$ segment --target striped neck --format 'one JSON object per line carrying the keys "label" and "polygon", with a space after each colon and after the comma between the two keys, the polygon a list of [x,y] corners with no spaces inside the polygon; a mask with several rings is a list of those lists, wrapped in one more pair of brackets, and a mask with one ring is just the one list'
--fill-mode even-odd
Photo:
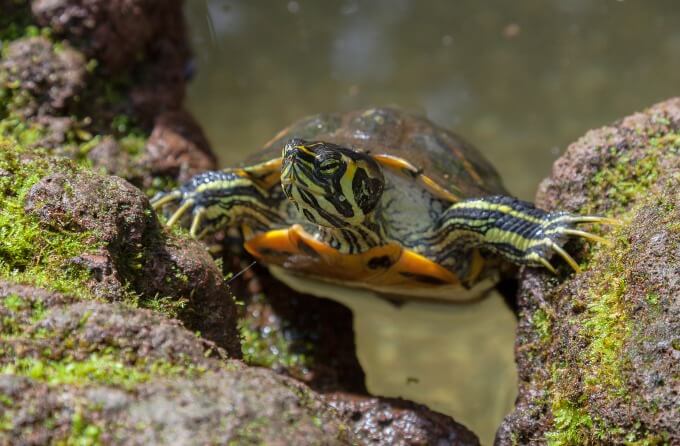
{"label": "striped neck", "polygon": [[386,243],[385,235],[383,229],[380,225],[373,223],[369,223],[356,226],[350,226],[342,228],[331,228],[318,226],[318,233],[320,240],[329,246],[343,254],[359,254]]}

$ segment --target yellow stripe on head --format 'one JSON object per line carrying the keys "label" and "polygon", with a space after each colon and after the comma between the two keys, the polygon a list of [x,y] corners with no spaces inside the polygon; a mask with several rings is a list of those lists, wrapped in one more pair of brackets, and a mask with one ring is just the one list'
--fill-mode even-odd
{"label": "yellow stripe on head", "polygon": [[313,223],[328,227],[345,228],[363,224],[368,216],[377,206],[381,198],[384,182],[384,178],[380,166],[368,154],[324,142],[308,142],[295,138],[287,144],[283,152],[283,164],[281,180],[285,195],[294,202],[304,217]]}

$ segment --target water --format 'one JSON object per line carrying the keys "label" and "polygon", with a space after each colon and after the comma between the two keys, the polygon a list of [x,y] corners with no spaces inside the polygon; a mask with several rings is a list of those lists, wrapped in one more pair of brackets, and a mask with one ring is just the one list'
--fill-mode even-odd
{"label": "water", "polygon": [[[510,191],[521,198],[532,199],[539,181],[549,173],[553,162],[568,144],[587,131],[678,93],[680,66],[680,3],[675,0],[634,1],[540,0],[478,2],[441,0],[297,1],[190,0],[186,5],[198,70],[189,90],[188,105],[205,129],[224,166],[236,162],[294,120],[309,114],[379,105],[397,105],[417,111],[467,137],[498,167]],[[373,302],[349,301],[356,314],[359,354],[368,373],[369,386],[377,393],[406,396],[451,414],[475,430],[487,445],[499,420],[512,401],[512,342],[514,323],[505,310],[493,300],[473,308],[477,316],[455,307],[438,308],[413,304],[398,310]],[[489,349],[482,356],[456,340],[461,331],[468,334],[490,320],[495,322],[474,337]],[[465,394],[450,376],[487,372],[485,376],[463,378]],[[482,416],[472,408],[482,404],[495,407]],[[503,389],[481,385],[493,375]]]}

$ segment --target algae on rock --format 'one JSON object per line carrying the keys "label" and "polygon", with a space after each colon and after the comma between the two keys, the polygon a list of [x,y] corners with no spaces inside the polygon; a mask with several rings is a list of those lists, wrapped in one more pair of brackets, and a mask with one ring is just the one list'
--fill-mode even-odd
{"label": "algae on rock", "polygon": [[601,129],[593,130],[568,148],[566,154],[555,163],[552,176],[541,185],[536,202],[547,209],[564,208],[572,212],[595,213],[620,219],[624,224],[604,234],[612,242],[612,246],[581,246],[580,260],[585,271],[556,286],[555,279],[539,271],[526,269],[522,274],[519,300],[520,316],[516,353],[520,376],[520,393],[515,411],[508,416],[499,430],[496,441],[501,445],[533,443],[557,445],[606,444],[656,445],[680,442],[680,401],[677,394],[680,367],[677,337],[680,332],[680,234],[677,223],[680,219],[680,98],[674,98]]}

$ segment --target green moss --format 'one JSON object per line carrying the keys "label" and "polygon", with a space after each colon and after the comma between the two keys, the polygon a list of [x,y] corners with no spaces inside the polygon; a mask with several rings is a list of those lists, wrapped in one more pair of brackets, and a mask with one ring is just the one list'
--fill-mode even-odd
{"label": "green moss", "polygon": [[100,437],[102,430],[100,427],[95,424],[88,422],[86,418],[81,411],[76,411],[72,418],[70,435],[66,441],[66,445],[71,446],[93,446],[101,444]]}
{"label": "green moss", "polygon": [[18,145],[22,147],[30,147],[36,143],[45,136],[45,130],[41,125],[33,123],[28,123],[21,119],[15,116],[11,116],[4,119],[0,120],[0,136],[15,142]]}
{"label": "green moss", "polygon": [[235,433],[234,437],[228,444],[229,446],[244,445],[262,445],[262,441],[263,433],[270,422],[268,418],[263,416],[258,416],[248,422]]}
{"label": "green moss", "polygon": [[658,304],[659,300],[659,294],[655,292],[651,292],[646,294],[646,300],[651,306],[655,306]]}
{"label": "green moss", "polygon": [[[261,328],[257,320],[253,321],[246,317],[241,317],[238,326],[240,333],[243,356],[246,363],[269,368],[283,368],[290,371],[303,370],[310,366],[310,356],[304,353],[312,349],[310,345],[302,345],[294,340],[286,328],[283,321],[270,323]],[[256,305],[265,300],[264,295],[256,295],[250,305]]]}
{"label": "green moss", "polygon": [[[545,436],[548,443],[555,446],[588,444],[610,436],[626,433],[621,427],[610,426],[590,412],[585,395],[597,393],[607,395],[611,398],[625,398],[627,390],[623,372],[628,365],[625,344],[631,333],[629,311],[625,303],[626,284],[625,263],[630,247],[623,228],[610,234],[616,241],[614,247],[598,247],[590,262],[596,265],[606,265],[603,269],[595,271],[590,282],[584,309],[579,318],[569,322],[577,324],[579,336],[588,346],[573,351],[577,357],[577,363],[554,365],[548,385],[551,396],[550,406],[553,416],[553,427]],[[537,331],[542,335],[541,331],[538,324]]]}
{"label": "green moss", "polygon": [[304,368],[309,365],[309,359],[307,355],[297,352],[292,348],[291,341],[287,340],[283,332],[278,330],[272,330],[266,327],[266,330],[251,328],[247,321],[239,320],[239,326],[243,356],[245,362],[251,365],[255,365],[270,368],[282,368],[289,369]]}
{"label": "green moss", "polygon": [[532,322],[534,328],[538,334],[541,341],[544,342],[550,340],[552,322],[550,317],[546,311],[540,308],[534,312],[532,316]]}
{"label": "green moss", "polygon": [[[24,328],[20,313],[24,314],[28,313],[28,318],[31,323],[39,322],[44,316],[46,311],[43,303],[39,301],[35,302],[31,302],[20,297],[14,294],[10,294],[1,299],[0,305],[8,310],[0,320],[0,340],[6,340],[22,334]],[[44,334],[43,330],[37,330],[34,334],[35,338]],[[4,353],[3,348],[0,346],[0,356]]]}
{"label": "green moss", "polygon": [[[648,141],[644,156],[640,158],[632,158],[627,154],[618,155],[616,147],[609,149],[612,155],[616,157],[616,161],[611,165],[604,168],[594,175],[589,187],[589,202],[595,204],[600,202],[604,196],[609,203],[615,204],[610,213],[615,214],[624,212],[630,204],[645,196],[650,187],[656,183],[660,176],[659,164],[661,159],[680,154],[680,133],[669,133],[651,137]],[[585,209],[586,213],[593,209]]]}
{"label": "green moss", "polygon": [[592,436],[590,432],[593,427],[593,421],[588,413],[581,407],[570,402],[569,400],[557,397],[554,401],[551,408],[553,415],[553,422],[554,430],[546,434],[547,443],[551,446],[572,446],[586,444],[586,440]]}
{"label": "green moss", "polygon": [[76,385],[101,384],[131,389],[140,383],[147,382],[160,376],[194,376],[203,373],[204,369],[190,364],[172,364],[162,361],[147,363],[142,360],[134,364],[128,364],[120,360],[120,354],[113,350],[99,353],[93,353],[85,359],[77,360],[70,358],[65,358],[61,360],[49,360],[41,358],[16,358],[11,362],[0,367],[0,374],[8,374],[27,377],[51,385]]}
{"label": "green moss", "polygon": [[150,298],[138,295],[137,293],[131,292],[126,300],[127,303],[135,307],[146,308],[163,315],[168,318],[179,318],[182,313],[186,308],[189,301],[187,298],[178,298],[170,296],[162,296],[156,295]]}
{"label": "green moss", "polygon": [[29,154],[14,141],[0,137],[0,223],[0,278],[15,282],[32,284],[56,291],[64,292],[82,297],[89,297],[90,293],[85,285],[90,272],[72,262],[73,258],[96,247],[91,242],[91,233],[71,231],[64,228],[47,228],[39,223],[38,218],[24,213],[24,200],[27,193],[41,178],[54,171],[73,169],[66,163],[56,165],[41,157],[39,152]]}
{"label": "green moss", "polygon": [[604,274],[600,283],[589,292],[591,300],[588,304],[586,316],[582,323],[582,333],[590,342],[588,348],[584,351],[585,383],[593,391],[604,388],[612,395],[621,396],[626,393],[622,370],[625,366],[626,356],[624,352],[624,344],[630,335],[629,316],[623,300],[626,289],[625,279],[610,273]]}
{"label": "green moss", "polygon": [[29,3],[27,0],[7,0],[3,2],[2,11],[0,15],[0,44],[25,36],[35,35],[40,32],[38,28],[34,26]]}
{"label": "green moss", "polygon": [[2,303],[10,312],[17,312],[21,310],[27,303],[19,296],[15,294],[11,294],[6,296]]}

